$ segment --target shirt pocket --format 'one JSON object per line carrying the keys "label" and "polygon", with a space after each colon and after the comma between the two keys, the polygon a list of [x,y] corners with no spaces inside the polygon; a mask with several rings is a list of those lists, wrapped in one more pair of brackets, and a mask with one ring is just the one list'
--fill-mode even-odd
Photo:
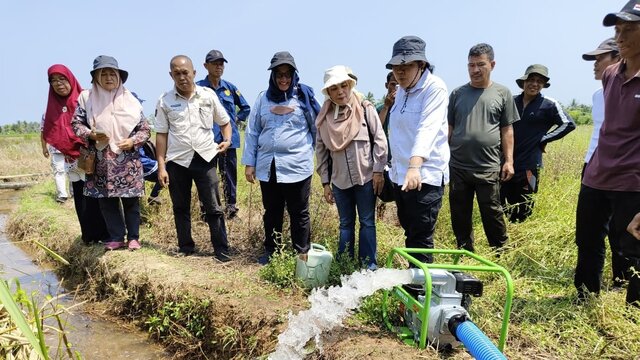
{"label": "shirt pocket", "polygon": [[415,101],[407,101],[406,106],[405,104],[404,109],[402,112],[408,115],[408,117],[414,118],[412,117],[420,118],[420,115],[423,109],[423,104],[419,102]]}
{"label": "shirt pocket", "polygon": [[202,127],[206,129],[212,129],[213,127],[213,110],[211,106],[204,106],[198,108],[200,122]]}
{"label": "shirt pocket", "polygon": [[167,113],[167,118],[169,123],[169,127],[173,132],[181,134],[187,132],[189,127],[189,123],[188,119],[185,115],[185,110],[179,111],[170,109]]}
{"label": "shirt pocket", "polygon": [[233,95],[231,95],[227,96],[226,94],[221,98],[219,98],[221,102],[221,103],[227,112],[229,112],[229,110],[234,110],[235,108],[235,104],[234,100]]}
{"label": "shirt pocket", "polygon": [[284,123],[284,126],[291,129],[302,129],[307,128],[307,123],[306,118],[302,110],[298,105],[292,113],[284,115],[288,117]]}
{"label": "shirt pocket", "polygon": [[360,127],[358,132],[352,141],[354,142],[355,146],[360,158],[364,161],[367,166],[371,161],[372,156],[371,151],[371,143],[370,145],[371,138],[369,134],[369,129],[363,119]]}

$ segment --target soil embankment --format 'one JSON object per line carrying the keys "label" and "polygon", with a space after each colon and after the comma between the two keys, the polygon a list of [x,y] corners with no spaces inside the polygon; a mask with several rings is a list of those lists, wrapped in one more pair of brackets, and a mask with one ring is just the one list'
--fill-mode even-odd
{"label": "soil embankment", "polygon": [[[101,246],[85,246],[80,239],[71,203],[59,206],[53,202],[42,184],[27,191],[10,220],[8,230],[14,240],[37,239],[70,261],[71,265],[59,268],[59,272],[71,283],[80,288],[86,298],[102,303],[110,315],[132,322],[147,331],[180,359],[244,359],[263,358],[276,348],[278,334],[286,327],[289,312],[297,312],[307,307],[306,294],[300,289],[281,290],[261,280],[258,274],[259,267],[252,256],[244,256],[241,248],[237,249],[232,262],[223,264],[216,262],[208,253],[205,242],[198,244],[203,250],[201,256],[177,257],[172,255],[168,245],[162,241],[169,226],[160,230],[149,224],[142,230],[143,250],[134,252],[126,251],[105,252]],[[376,326],[351,324],[323,337],[323,353],[316,349],[307,358],[339,359],[352,358],[383,359],[404,359],[421,355],[425,358],[438,358],[432,350],[420,351],[402,344],[391,334]],[[34,247],[35,256],[44,261],[47,256]],[[194,229],[194,234],[207,233],[202,229]]]}

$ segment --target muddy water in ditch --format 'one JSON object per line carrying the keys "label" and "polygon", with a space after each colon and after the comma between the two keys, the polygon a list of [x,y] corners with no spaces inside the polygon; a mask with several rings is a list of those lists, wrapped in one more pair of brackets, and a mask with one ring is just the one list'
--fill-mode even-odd
{"label": "muddy water in ditch", "polygon": [[[65,328],[68,332],[68,339],[73,345],[73,350],[78,351],[84,359],[95,360],[107,360],[133,359],[137,360],[152,359],[170,359],[169,355],[164,352],[162,348],[148,340],[145,333],[124,329],[116,324],[93,317],[83,312],[83,306],[74,309],[71,314],[66,318],[67,324]],[[5,231],[5,227],[8,215],[17,202],[19,193],[13,190],[7,191],[0,190],[0,277],[7,279],[19,279],[21,286],[29,293],[36,291],[42,294],[58,295],[64,293],[54,272],[33,263],[28,255],[9,240]],[[59,303],[67,308],[73,305],[73,298],[62,296]],[[49,338],[48,345],[54,350],[57,346],[57,339]]]}

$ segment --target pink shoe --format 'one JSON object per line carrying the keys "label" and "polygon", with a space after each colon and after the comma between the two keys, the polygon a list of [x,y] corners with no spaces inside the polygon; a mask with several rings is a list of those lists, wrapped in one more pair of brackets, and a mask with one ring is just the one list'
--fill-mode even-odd
{"label": "pink shoe", "polygon": [[128,249],[134,251],[132,250],[137,250],[141,248],[141,243],[140,245],[139,241],[134,239],[135,240],[129,240],[128,243]]}
{"label": "pink shoe", "polygon": [[123,242],[114,241],[110,242],[107,242],[105,245],[105,250],[116,250],[125,247],[125,243]]}

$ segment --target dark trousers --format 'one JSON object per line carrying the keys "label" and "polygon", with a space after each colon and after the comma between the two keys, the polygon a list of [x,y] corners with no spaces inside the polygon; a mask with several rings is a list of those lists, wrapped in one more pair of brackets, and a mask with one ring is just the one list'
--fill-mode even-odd
{"label": "dark trousers", "polygon": [[154,198],[158,196],[160,191],[162,187],[158,180],[157,171],[154,171],[154,172],[144,177],[145,182],[146,181],[153,182],[154,184],[149,196],[150,198]]}
{"label": "dark trousers", "polygon": [[[441,207],[444,190],[444,186],[434,186],[423,183],[420,190],[401,191],[401,186],[394,184],[395,199],[397,210],[397,215],[400,223],[404,230],[405,238],[405,246],[408,248],[414,248],[433,249],[434,245],[433,236],[439,211]],[[431,254],[411,254],[420,261],[427,263],[433,263],[433,258]]]}
{"label": "dark trousers", "polygon": [[106,241],[110,239],[109,233],[103,216],[97,198],[88,197],[83,195],[83,190],[85,182],[81,180],[72,183],[75,210],[81,229],[81,237],[83,242],[87,243],[102,241]]}
{"label": "dark trousers", "polygon": [[123,242],[126,234],[127,240],[139,240],[140,210],[139,197],[128,198],[122,197],[111,197],[109,198],[99,198],[98,201],[102,214],[104,218],[109,235],[109,241],[114,242]]}
{"label": "dark trousers", "polygon": [[195,251],[195,245],[191,232],[191,194],[192,182],[196,185],[199,199],[205,210],[205,219],[209,227],[212,245],[216,254],[228,254],[228,246],[226,228],[218,190],[219,181],[212,161],[206,162],[199,154],[195,153],[194,157],[188,168],[179,165],[171,161],[166,164],[166,168],[169,175],[169,191],[173,206],[174,219],[177,233],[179,249],[180,252],[190,253]]}
{"label": "dark trousers", "polygon": [[235,207],[236,203],[237,181],[237,149],[233,148],[228,148],[225,153],[220,153],[214,158],[214,162],[217,166],[223,181],[223,190],[225,198],[225,204],[227,208]]}
{"label": "dark trousers", "polygon": [[628,268],[635,266],[636,270],[640,270],[640,242],[627,232],[626,228],[634,215],[640,211],[640,192],[620,192],[599,190],[582,185],[579,194],[576,216],[576,243],[578,250],[578,256],[574,284],[580,293],[585,289],[590,292],[596,293],[600,291],[605,254],[605,247],[604,238],[608,234],[612,255],[612,268],[614,278],[629,280],[629,286],[627,290],[627,302],[631,303],[640,300],[640,274],[632,275]]}
{"label": "dark trousers", "polygon": [[283,224],[284,209],[286,205],[290,217],[291,237],[294,249],[298,254],[308,253],[310,246],[311,228],[309,210],[309,201],[311,185],[311,176],[304,180],[294,183],[278,183],[276,178],[275,165],[272,161],[270,179],[268,182],[260,181],[263,205],[265,212],[263,217],[265,236],[265,251],[269,254],[274,253],[281,239]]}
{"label": "dark trousers", "polygon": [[499,248],[505,245],[508,239],[502,207],[500,201],[500,193],[499,172],[477,172],[451,167],[450,192],[450,207],[452,226],[457,242],[458,248],[463,248],[470,251],[474,251],[474,240],[472,220],[473,204],[474,195],[477,196],[478,205],[485,233],[490,245],[495,248]]}
{"label": "dark trousers", "polygon": [[533,213],[534,201],[532,195],[538,191],[539,180],[538,175],[538,169],[530,169],[532,170],[519,171],[508,181],[500,184],[500,193],[501,203],[509,221],[513,223],[524,221]]}

